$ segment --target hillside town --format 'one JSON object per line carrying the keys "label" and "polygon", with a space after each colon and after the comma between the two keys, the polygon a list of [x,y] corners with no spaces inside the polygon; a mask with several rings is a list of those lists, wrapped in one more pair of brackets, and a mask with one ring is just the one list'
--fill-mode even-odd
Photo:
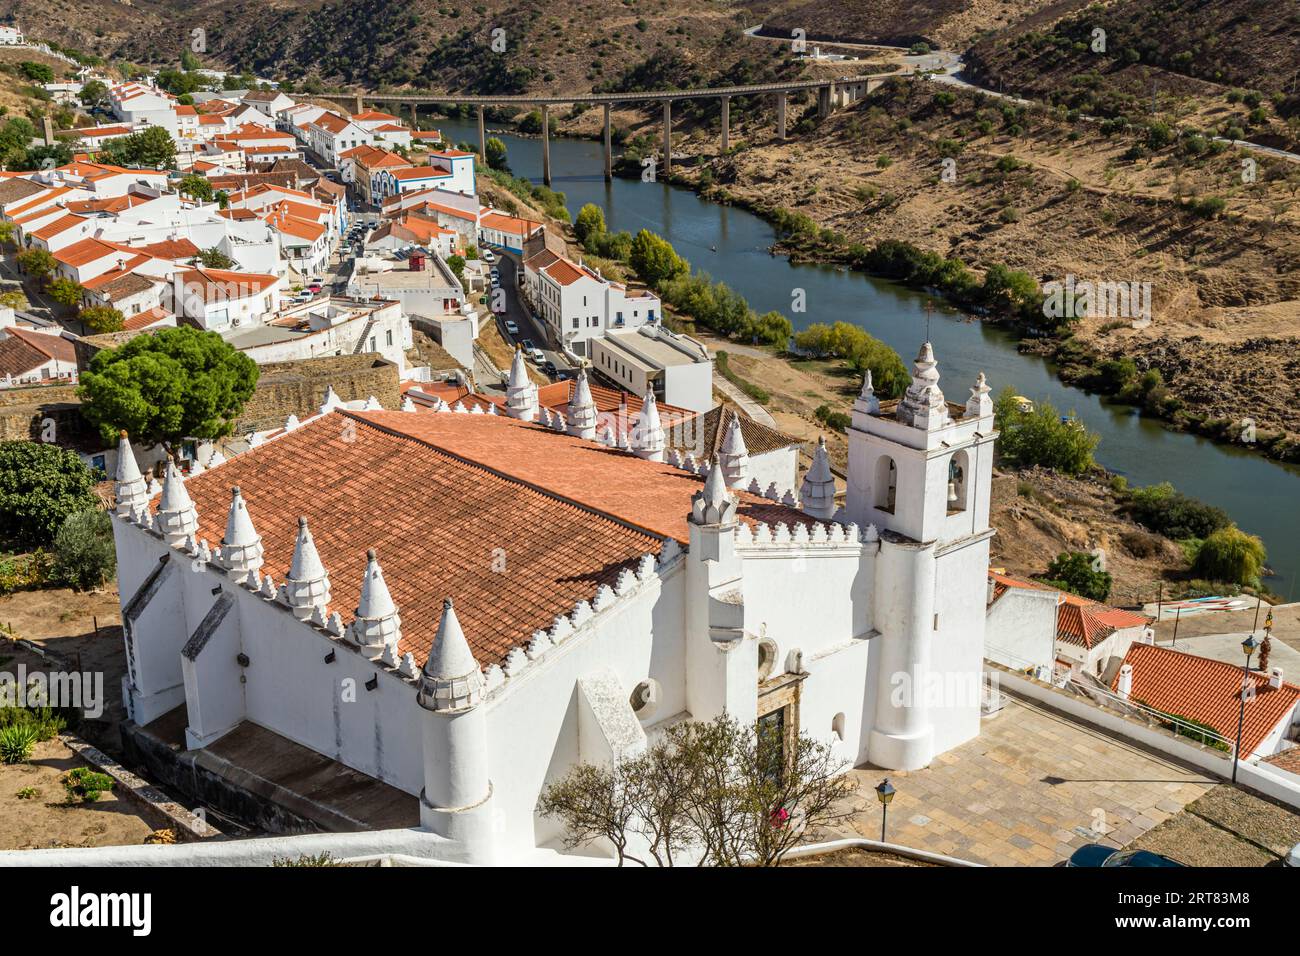
{"label": "hillside town", "polygon": [[[571,204],[549,187],[560,144],[543,103],[538,134],[485,129],[461,139],[466,116],[371,94],[324,95],[240,71],[177,95],[162,72],[73,64],[44,90],[79,117],[64,129],[48,114],[0,179],[0,866],[501,866],[1300,867],[1300,607],[1259,543],[1223,510],[1183,494],[1180,473],[1139,487],[1093,460],[1097,437],[997,362],[979,368],[930,321],[940,281],[926,287],[898,349],[837,318],[763,313],[684,259],[651,222],[615,232],[615,205]],[[787,98],[809,92],[808,117],[849,109],[874,87],[820,47],[806,58],[843,76],[779,89],[778,142],[787,137]],[[666,98],[661,152],[641,141],[630,180],[658,190],[676,162]],[[54,699],[55,671],[87,679],[76,703]],[[966,319],[987,314],[1018,287],[1011,273]],[[35,48],[17,24],[0,28],[0,47]],[[73,816],[91,805],[115,811],[100,831]],[[537,150],[542,177],[514,176],[526,148]],[[728,236],[690,239],[705,264]],[[613,179],[609,104],[599,150]],[[59,814],[38,802],[68,792]]]}

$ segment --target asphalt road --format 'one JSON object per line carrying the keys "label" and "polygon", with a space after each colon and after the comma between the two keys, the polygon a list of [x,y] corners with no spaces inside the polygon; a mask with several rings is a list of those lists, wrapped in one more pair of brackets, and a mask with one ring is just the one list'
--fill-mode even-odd
{"label": "asphalt road", "polygon": [[[502,336],[511,343],[529,339],[560,371],[571,371],[573,367],[560,351],[555,350],[550,329],[523,304],[516,282],[516,275],[522,267],[517,257],[510,253],[493,250],[497,260],[491,264],[499,269],[502,287],[506,290],[505,300],[506,310],[504,314],[496,316]],[[513,321],[519,329],[519,336],[509,336],[503,323],[508,319]]]}

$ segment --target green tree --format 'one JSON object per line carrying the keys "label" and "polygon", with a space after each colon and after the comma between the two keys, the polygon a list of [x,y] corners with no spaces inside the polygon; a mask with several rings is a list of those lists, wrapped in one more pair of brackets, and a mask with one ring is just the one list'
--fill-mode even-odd
{"label": "green tree", "polygon": [[93,490],[99,475],[86,466],[75,452],[48,443],[27,441],[1,441],[0,446],[0,538],[18,547],[31,548],[49,544],[69,515],[99,505]]}
{"label": "green tree", "polygon": [[106,106],[108,102],[108,87],[100,80],[91,80],[84,84],[78,96],[82,104],[88,108],[101,108]]}
{"label": "green tree", "polygon": [[100,429],[105,441],[112,441],[123,428],[138,441],[170,448],[183,439],[216,439],[232,433],[235,421],[255,389],[259,370],[253,361],[223,340],[219,334],[180,326],[138,336],[116,348],[97,353],[82,376],[78,391],[84,416]]}
{"label": "green tree", "polygon": [[79,320],[95,332],[101,334],[119,331],[123,328],[125,317],[120,310],[106,305],[96,305],[83,308],[78,315]]}
{"label": "green tree", "polygon": [[171,168],[175,166],[175,143],[166,129],[158,125],[119,138],[107,141],[101,150],[109,160],[116,164],[130,167]]}
{"label": "green tree", "polygon": [[16,261],[22,271],[40,280],[44,279],[56,269],[58,264],[51,253],[39,247],[33,247],[17,254]]}
{"label": "green tree", "polygon": [[236,264],[234,260],[215,247],[200,250],[196,258],[197,262],[208,268],[217,269],[233,269]]}
{"label": "green tree", "polygon": [[209,180],[204,176],[197,174],[190,174],[182,177],[177,186],[177,192],[189,196],[200,202],[211,202],[214,198],[214,190]]}
{"label": "green tree", "polygon": [[588,203],[583,205],[579,212],[574,224],[575,235],[586,251],[593,254],[601,253],[601,241],[606,234],[606,224],[603,211],[600,206],[593,203]]}
{"label": "green tree", "polygon": [[1095,569],[1093,555],[1081,552],[1062,552],[1051,562],[1044,577],[1044,582],[1053,586],[1089,599],[1101,602],[1107,600],[1112,586],[1112,576],[1107,572]]}
{"label": "green tree", "polygon": [[68,308],[73,308],[80,300],[85,290],[79,283],[72,279],[60,277],[54,279],[49,283],[47,291],[56,302]]}
{"label": "green tree", "polygon": [[1051,403],[1041,402],[1031,410],[1022,409],[1013,389],[1006,388],[995,403],[996,422],[1001,434],[998,448],[1004,458],[1020,466],[1042,466],[1073,476],[1081,475],[1094,465],[1093,452],[1100,439],[1072,417],[1063,420]]}
{"label": "green tree", "polygon": [[787,345],[793,333],[793,328],[789,319],[778,311],[773,310],[758,316],[753,325],[752,334],[760,343],[783,348]]}
{"label": "green tree", "polygon": [[666,280],[689,273],[689,263],[677,254],[668,241],[646,229],[641,229],[633,239],[629,257],[629,264],[642,280],[653,287]]}
{"label": "green tree", "polygon": [[54,541],[55,560],[54,571],[59,580],[75,590],[89,590],[101,587],[114,577],[116,565],[112,523],[109,513],[101,508],[90,508],[70,514],[61,524]]}
{"label": "green tree", "polygon": [[498,170],[509,170],[506,145],[499,137],[489,137],[486,142],[486,154],[485,159],[490,169]]}
{"label": "green tree", "polygon": [[1216,531],[1205,539],[1198,552],[1194,566],[1195,572],[1200,576],[1211,580],[1227,582],[1240,585],[1257,586],[1267,558],[1266,550],[1260,538],[1245,532],[1233,525]]}

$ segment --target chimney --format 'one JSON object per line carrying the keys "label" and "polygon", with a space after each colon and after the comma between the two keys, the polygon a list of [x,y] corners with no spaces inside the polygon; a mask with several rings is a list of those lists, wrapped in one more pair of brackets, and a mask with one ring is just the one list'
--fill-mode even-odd
{"label": "chimney", "polygon": [[1272,689],[1281,689],[1283,681],[1283,669],[1280,667],[1274,667],[1270,669],[1268,686]]}
{"label": "chimney", "polygon": [[1131,664],[1123,663],[1120,668],[1117,685],[1117,692],[1119,697],[1123,700],[1128,700],[1131,693],[1132,685],[1132,675],[1133,669]]}

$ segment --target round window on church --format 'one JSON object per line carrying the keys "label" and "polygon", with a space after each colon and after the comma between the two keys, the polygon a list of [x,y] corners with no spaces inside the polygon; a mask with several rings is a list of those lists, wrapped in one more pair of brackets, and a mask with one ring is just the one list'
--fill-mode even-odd
{"label": "round window on church", "polygon": [[763,638],[759,640],[758,655],[758,679],[761,683],[771,677],[776,665],[778,653],[778,648],[776,642],[769,638]]}
{"label": "round window on church", "polygon": [[661,697],[660,685],[653,679],[647,679],[637,684],[632,692],[629,703],[636,717],[643,721],[653,716],[658,707]]}

